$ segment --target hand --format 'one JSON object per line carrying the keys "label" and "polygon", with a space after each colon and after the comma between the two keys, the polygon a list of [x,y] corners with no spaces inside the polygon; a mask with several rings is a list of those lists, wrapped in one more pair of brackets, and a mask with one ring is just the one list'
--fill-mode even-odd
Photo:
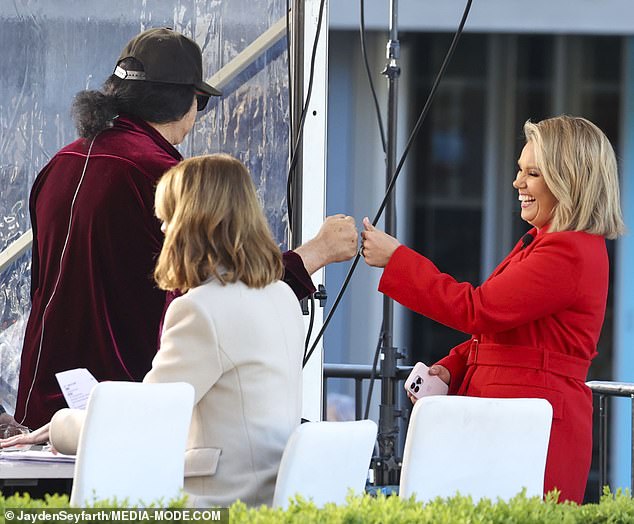
{"label": "hand", "polygon": [[419,399],[417,398],[408,391],[406,393],[409,399],[412,403],[413,404],[415,404]]}
{"label": "hand", "polygon": [[400,246],[400,242],[395,238],[377,229],[372,225],[367,216],[363,220],[364,230],[361,234],[362,240],[362,247],[361,252],[364,257],[366,263],[371,266],[378,267],[385,267],[396,249]]}
{"label": "hand", "polygon": [[429,375],[435,375],[439,377],[445,384],[449,385],[451,377],[449,370],[445,367],[436,363],[429,368]]}
{"label": "hand", "polygon": [[7,448],[18,445],[30,445],[46,443],[49,439],[50,429],[50,423],[49,423],[30,433],[26,434],[18,435],[4,439],[0,439],[0,449]]}
{"label": "hand", "polygon": [[301,257],[307,272],[311,274],[330,263],[349,260],[356,255],[358,243],[358,234],[354,217],[338,214],[326,218],[319,231],[315,237],[296,249],[295,252]]}
{"label": "hand", "polygon": [[[444,382],[449,385],[450,380],[451,376],[449,370],[445,367],[441,365],[436,364],[429,368],[429,375],[438,376]],[[414,396],[408,391],[406,393],[412,404],[415,404],[418,399]]]}

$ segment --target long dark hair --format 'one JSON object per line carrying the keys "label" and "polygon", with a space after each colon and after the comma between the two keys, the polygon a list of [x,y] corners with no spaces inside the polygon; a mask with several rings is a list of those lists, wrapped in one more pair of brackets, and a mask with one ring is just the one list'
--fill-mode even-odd
{"label": "long dark hair", "polygon": [[[124,80],[112,74],[105,82],[101,90],[83,90],[76,95],[72,104],[71,113],[80,137],[91,139],[105,129],[112,126],[114,118],[121,114],[128,114],[149,122],[160,124],[176,121],[183,117],[190,109],[195,95],[195,87],[191,85],[173,84],[136,80]],[[133,58],[126,58],[118,64],[127,70],[143,71],[142,64]]]}

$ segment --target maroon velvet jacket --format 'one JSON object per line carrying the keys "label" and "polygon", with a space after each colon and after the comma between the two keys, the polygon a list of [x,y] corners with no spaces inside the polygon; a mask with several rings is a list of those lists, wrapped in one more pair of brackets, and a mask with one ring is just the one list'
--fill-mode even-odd
{"label": "maroon velvet jacket", "polygon": [[[103,132],[96,138],[87,165],[86,157],[90,143],[83,139],[75,141],[58,152],[36,178],[30,197],[30,211],[34,237],[32,254],[31,285],[32,310],[28,320],[22,354],[17,405],[15,419],[33,428],[48,422],[54,412],[66,406],[54,373],[84,366],[99,380],[123,380],[140,381],[149,369],[158,345],[161,319],[166,306],[166,294],[157,288],[152,277],[154,266],[163,241],[160,224],[153,211],[155,185],[162,174],[182,159],[178,151],[154,129],[143,121],[122,116],[115,121],[114,127]],[[298,254],[284,253],[285,279],[299,297],[309,294],[314,288]],[[72,201],[86,164],[85,174],[73,206]],[[71,206],[73,208],[71,226],[68,233]]]}
{"label": "maroon velvet jacket", "polygon": [[604,237],[581,232],[547,232],[533,228],[530,232],[536,239],[523,250],[521,241],[480,287],[456,281],[449,275],[440,272],[429,259],[402,245],[395,251],[384,271],[379,290],[411,309],[448,326],[472,335],[471,339],[453,348],[448,356],[438,362],[451,372],[449,393],[477,397],[522,398],[545,398],[553,406],[553,418],[545,476],[545,492],[558,488],[561,492],[561,500],[583,501],[592,453],[592,395],[585,382],[591,361],[595,356],[605,312],[608,288],[608,258]]}

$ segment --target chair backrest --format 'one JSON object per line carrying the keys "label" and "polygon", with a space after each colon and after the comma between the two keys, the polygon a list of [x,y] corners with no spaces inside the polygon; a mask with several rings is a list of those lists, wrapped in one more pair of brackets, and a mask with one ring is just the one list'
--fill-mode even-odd
{"label": "chair backrest", "polygon": [[429,396],[417,401],[413,409],[406,438],[399,491],[400,496],[407,498],[414,494],[417,500],[428,501],[438,497],[448,497],[456,494],[469,495],[476,501],[483,498],[508,500],[525,488],[528,496],[543,496],[545,466],[552,419],[552,408],[548,401],[541,399],[502,399],[455,396]]}
{"label": "chair backrest", "polygon": [[95,386],[88,401],[85,423],[80,434],[71,499],[71,506],[84,506],[96,500],[116,498],[119,502],[127,498],[130,506],[148,504],[163,498],[165,503],[170,499],[182,495],[186,441],[191,420],[194,397],[193,387],[186,383],[149,384],[125,382],[103,382]]}
{"label": "chair backrest", "polygon": [[320,507],[327,503],[343,504],[350,489],[358,495],[364,492],[366,482],[377,433],[377,424],[369,420],[345,422],[314,422],[301,424],[289,438],[282,457],[276,483],[273,502],[274,507],[288,507],[289,499],[298,494],[307,499],[311,500]]}

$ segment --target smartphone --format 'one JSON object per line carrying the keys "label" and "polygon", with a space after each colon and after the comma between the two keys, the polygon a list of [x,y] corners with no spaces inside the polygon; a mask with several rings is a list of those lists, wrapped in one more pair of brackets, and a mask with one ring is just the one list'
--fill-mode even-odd
{"label": "smartphone", "polygon": [[437,395],[446,395],[448,391],[448,385],[437,376],[433,376],[429,375],[429,368],[423,362],[418,362],[414,367],[404,384],[405,390],[413,396],[418,399],[424,396]]}

